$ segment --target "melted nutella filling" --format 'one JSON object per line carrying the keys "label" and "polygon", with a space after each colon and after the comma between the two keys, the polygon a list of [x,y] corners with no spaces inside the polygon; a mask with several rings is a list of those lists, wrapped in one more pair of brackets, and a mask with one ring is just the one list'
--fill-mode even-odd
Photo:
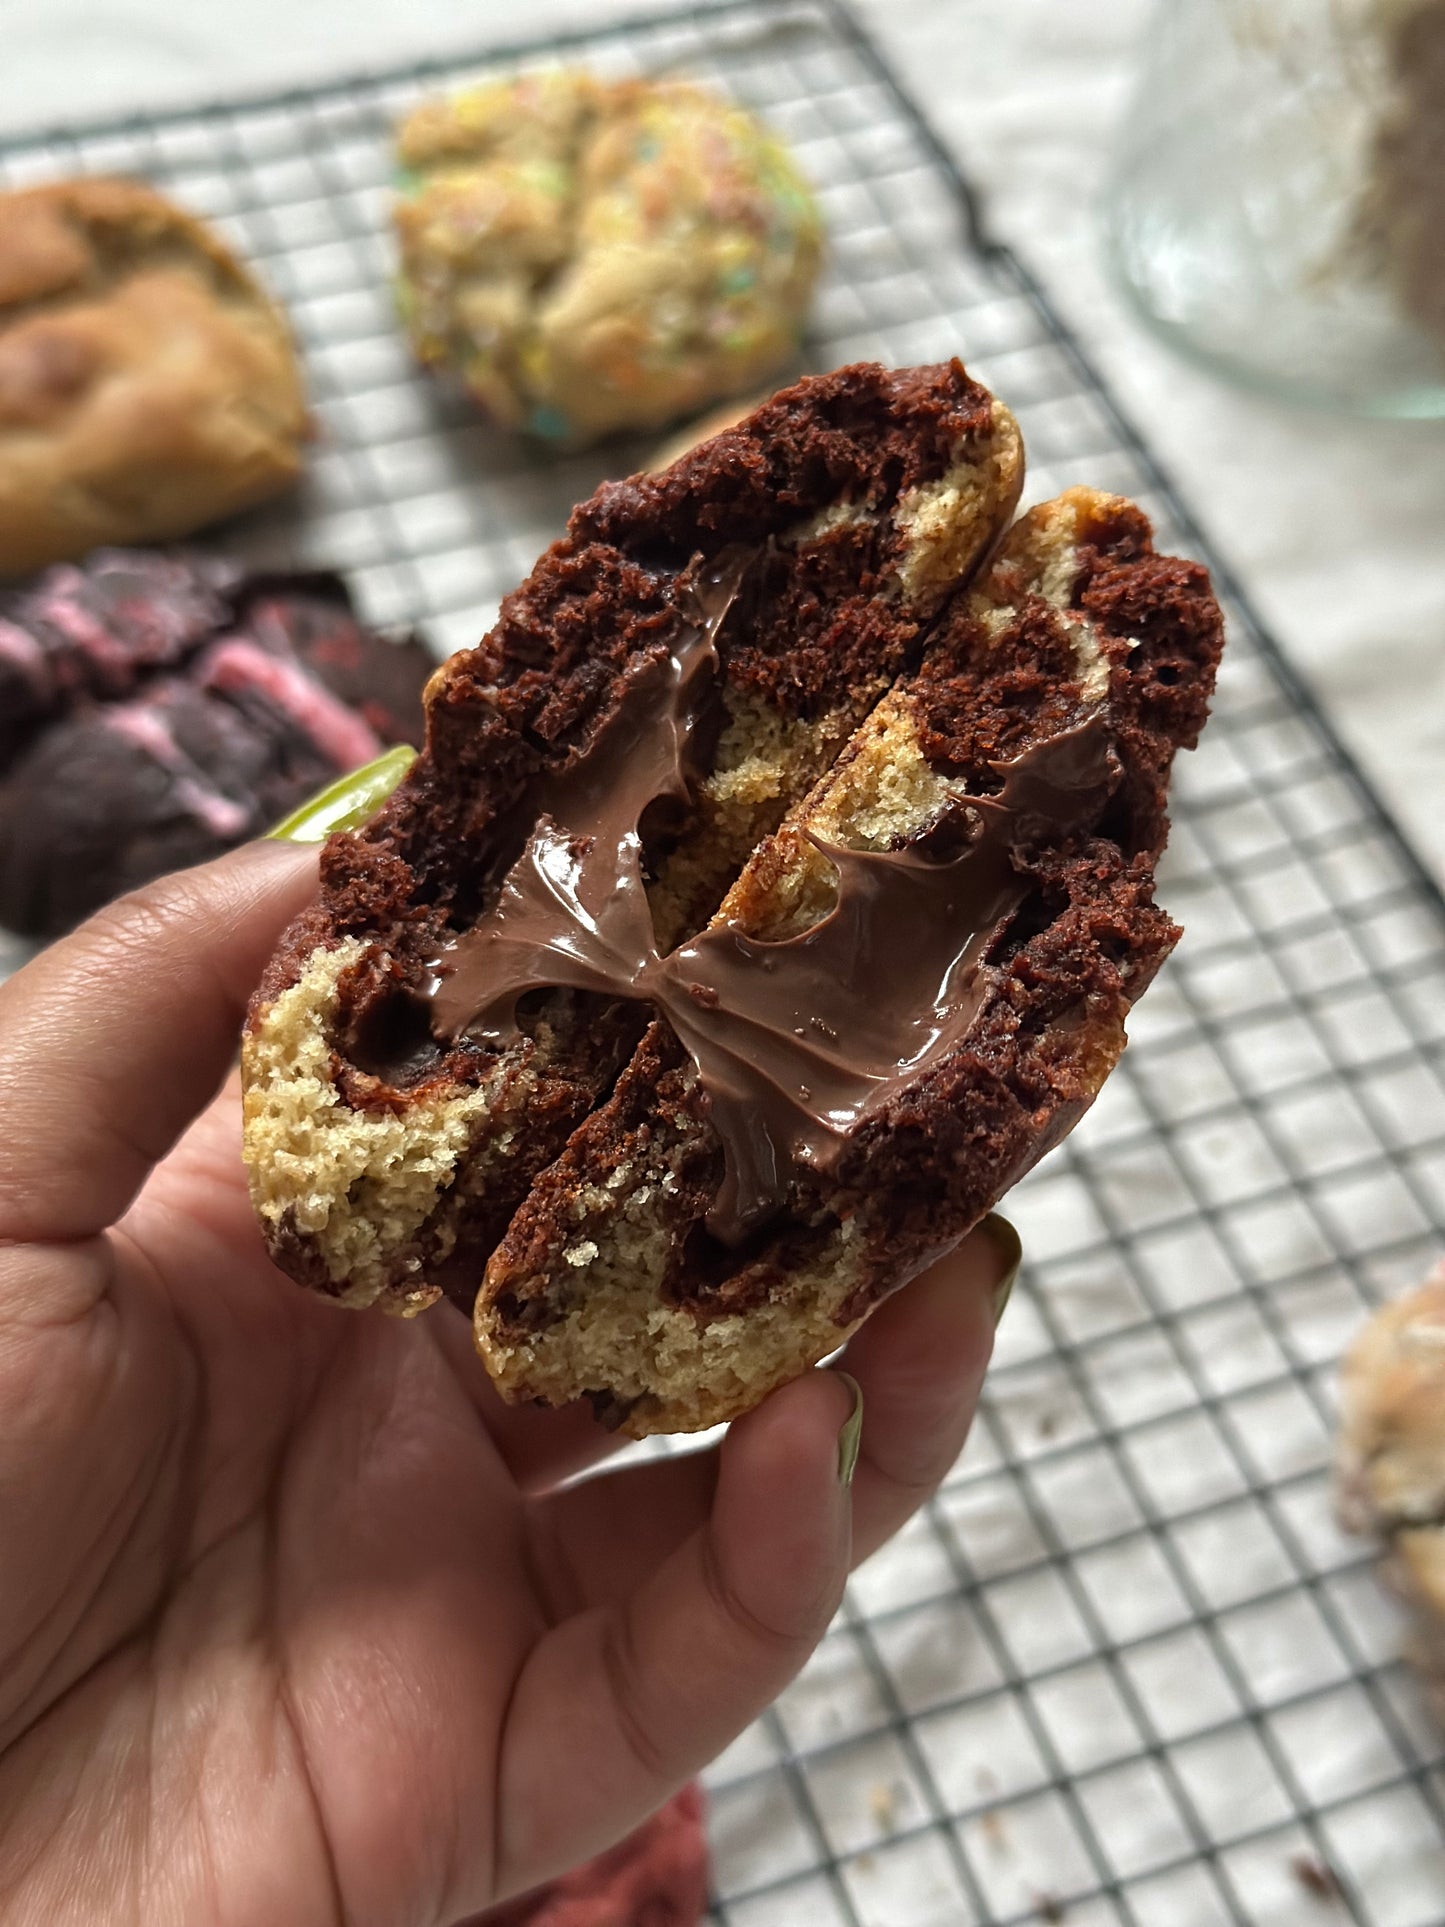
{"label": "melted nutella filling", "polygon": [[920,1074],[960,1048],[988,990],[981,959],[990,931],[1022,902],[1029,886],[1010,860],[1015,848],[1089,822],[1111,789],[1110,734],[1098,715],[993,767],[1004,783],[993,797],[954,796],[970,841],[953,859],[931,860],[915,850],[853,851],[811,838],[837,871],[837,900],[821,921],[777,941],[753,936],[732,920],[713,925],[665,956],[659,953],[643,880],[639,819],[656,797],[687,795],[687,750],[713,682],[718,632],[752,558],[732,551],[684,591],[681,626],[666,657],[652,657],[628,673],[619,704],[587,750],[548,782],[535,825],[491,910],[433,961],[432,1025],[437,1036],[503,1048],[519,1039],[515,1005],[525,992],[563,987],[652,1002],[692,1058],[725,1156],[725,1178],[706,1220],[712,1234],[735,1245],[783,1207],[793,1166],[834,1172],[848,1135]]}

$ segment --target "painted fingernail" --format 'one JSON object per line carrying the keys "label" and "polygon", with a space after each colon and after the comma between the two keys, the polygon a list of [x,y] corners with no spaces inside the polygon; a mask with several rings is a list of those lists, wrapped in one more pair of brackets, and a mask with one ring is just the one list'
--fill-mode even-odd
{"label": "painted fingernail", "polygon": [[998,1213],[990,1213],[982,1222],[981,1228],[994,1244],[1000,1258],[1001,1270],[993,1292],[994,1323],[998,1324],[1008,1303],[1020,1270],[1022,1258],[1022,1247],[1019,1233],[1012,1223]]}
{"label": "painted fingernail", "polygon": [[838,1435],[837,1477],[840,1485],[846,1489],[851,1486],[860,1452],[864,1402],[862,1390],[856,1379],[846,1372],[839,1371],[834,1374],[850,1388],[853,1396],[853,1408]]}
{"label": "painted fingernail", "polygon": [[398,745],[369,763],[341,777],[312,796],[266,833],[269,839],[301,844],[321,843],[335,831],[353,829],[367,821],[390,796],[415,761],[417,752],[408,745]]}

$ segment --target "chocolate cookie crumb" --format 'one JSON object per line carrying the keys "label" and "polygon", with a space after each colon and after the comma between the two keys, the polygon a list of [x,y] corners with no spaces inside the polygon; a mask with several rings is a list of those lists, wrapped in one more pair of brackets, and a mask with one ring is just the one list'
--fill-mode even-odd
{"label": "chocolate cookie crumb", "polygon": [[1343,1898],[1343,1890],[1338,1877],[1328,1863],[1315,1854],[1302,1854],[1291,1856],[1289,1864],[1291,1874],[1301,1888],[1315,1898],[1328,1902]]}

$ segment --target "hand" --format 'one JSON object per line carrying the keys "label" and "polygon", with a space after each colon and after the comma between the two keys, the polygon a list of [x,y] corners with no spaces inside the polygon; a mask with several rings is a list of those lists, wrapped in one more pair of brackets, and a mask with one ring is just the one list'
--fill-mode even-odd
{"label": "hand", "polygon": [[732,1427],[722,1448],[560,1486],[615,1446],[586,1413],[504,1408],[475,1357],[465,1319],[442,1305],[411,1324],[333,1309],[272,1269],[251,1216],[240,1159],[237,1085],[228,1074],[245,999],[282,927],[315,886],[314,854],[267,843],[151,887],[111,908],[0,988],[0,1916],[8,1923],[273,1927],[439,1927],[580,1861],[630,1829],[743,1728],[799,1669],[838,1606],[846,1572],[905,1521],[961,1448],[993,1338],[993,1301],[1009,1252],[989,1227],[882,1309],[846,1349],[867,1414],[852,1488],[839,1481],[839,1440],[855,1407],[852,1386],[835,1371],[811,1372]]}

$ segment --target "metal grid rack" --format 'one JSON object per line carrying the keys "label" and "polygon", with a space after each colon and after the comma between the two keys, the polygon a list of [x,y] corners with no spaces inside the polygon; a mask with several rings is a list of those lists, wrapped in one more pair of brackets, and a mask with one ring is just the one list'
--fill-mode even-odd
{"label": "metal grid rack", "polygon": [[[1182,766],[1162,898],[1188,928],[1181,950],[1135,1015],[1126,1060],[1083,1127],[1012,1198],[1030,1262],[1007,1318],[974,1439],[937,1501],[855,1580],[841,1616],[805,1675],[711,1772],[718,1922],[734,1927],[941,1927],[1040,1920],[1177,1927],[1249,1922],[1419,1927],[1445,1919],[1445,1746],[1396,1656],[1400,1629],[1362,1550],[1333,1528],[1328,1493],[1332,1371],[1368,1305],[1427,1270],[1445,1193],[1445,906],[1217,563],[1233,629],[1211,731]],[[820,190],[833,247],[807,350],[813,366],[872,356],[898,363],[961,354],[1019,415],[1030,448],[1030,500],[1080,480],[1135,495],[1156,520],[1161,546],[1204,553],[1197,529],[1016,258],[984,236],[965,185],[849,17],[835,5],[741,0],[410,73],[15,143],[0,151],[0,179],[12,185],[79,169],[140,172],[221,223],[288,305],[304,347],[320,430],[302,499],[242,524],[230,538],[256,557],[344,567],[374,619],[418,618],[443,648],[473,640],[576,500],[640,449],[547,459],[511,446],[411,368],[389,304],[389,122],[423,90],[514,62],[583,57],[602,71],[685,70],[720,83],[773,121]]]}

